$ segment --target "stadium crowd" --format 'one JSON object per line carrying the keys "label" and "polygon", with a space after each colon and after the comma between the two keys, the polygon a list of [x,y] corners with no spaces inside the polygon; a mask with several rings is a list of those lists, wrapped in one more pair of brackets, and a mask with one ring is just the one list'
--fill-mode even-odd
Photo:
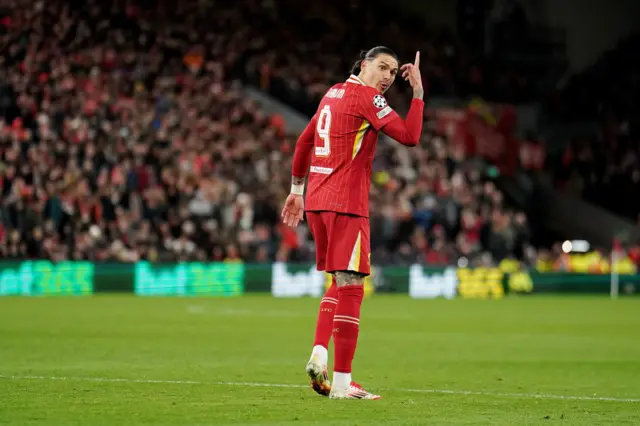
{"label": "stadium crowd", "polygon": [[[298,36],[310,21],[295,18],[298,8],[286,1],[217,2],[215,15],[197,9],[210,7],[207,2],[178,2],[177,9],[147,8],[116,2],[57,2],[5,0],[0,3],[0,44],[5,47],[0,65],[0,258],[31,258],[136,261],[203,260],[265,262],[277,260],[308,261],[314,259],[313,244],[306,226],[293,230],[280,225],[279,211],[289,189],[291,159],[297,135],[287,135],[279,118],[265,115],[256,103],[243,97],[240,80],[260,77],[262,87],[272,92],[281,84],[289,94],[306,92],[294,105],[304,110],[337,78],[346,78],[345,51],[356,51],[373,34],[381,31],[375,16],[363,16],[363,39],[353,39],[352,50],[334,47],[345,36],[344,15],[323,13],[339,31],[325,34],[321,45]],[[536,261],[525,214],[510,210],[494,185],[484,179],[482,165],[427,124],[423,140],[417,149],[381,144],[376,157],[371,198],[372,262],[445,264],[465,258],[474,264],[493,264],[503,259],[518,258],[533,266]],[[435,37],[424,45],[429,88],[454,87],[449,78],[460,74],[449,67],[454,58],[464,63],[465,54],[449,49],[453,40]],[[412,33],[393,25],[382,32],[389,44],[403,47]],[[283,37],[300,41],[283,53]],[[396,91],[390,103],[402,103],[402,91]],[[322,12],[309,6],[309,18]],[[322,7],[335,8],[338,2],[329,2]],[[283,20],[301,25],[276,25]],[[338,58],[326,52],[340,52]]]}
{"label": "stadium crowd", "polygon": [[[307,3],[291,0],[272,0],[252,3],[246,14],[256,20],[249,18],[253,41],[242,70],[244,79],[310,116],[314,113],[320,99],[333,84],[344,80],[345,71],[350,69],[357,53],[365,46],[380,44],[392,46],[400,58],[412,58],[419,49],[425,64],[422,71],[423,77],[427,82],[430,95],[447,96],[478,96],[502,102],[521,100],[530,95],[532,85],[526,75],[510,67],[497,69],[483,56],[467,46],[446,29],[436,30],[428,26],[420,17],[408,16],[392,5],[378,0],[360,1],[331,0]],[[393,86],[386,94],[391,103],[401,108],[410,103],[410,91],[402,91]],[[357,30],[352,24],[357,21]]]}

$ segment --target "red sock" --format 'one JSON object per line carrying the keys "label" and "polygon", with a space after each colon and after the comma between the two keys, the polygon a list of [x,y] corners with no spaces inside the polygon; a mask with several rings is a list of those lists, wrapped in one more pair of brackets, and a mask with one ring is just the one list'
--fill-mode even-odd
{"label": "red sock", "polygon": [[314,343],[314,347],[318,345],[328,348],[328,347],[332,332],[334,316],[338,302],[338,295],[336,282],[334,277],[331,285],[324,295],[320,303]]}
{"label": "red sock", "polygon": [[361,285],[350,285],[337,289],[338,297],[338,303],[334,317],[333,332],[335,352],[334,361],[334,372],[343,373],[351,373],[352,363],[354,357],[358,339],[360,311],[364,293],[364,287]]}

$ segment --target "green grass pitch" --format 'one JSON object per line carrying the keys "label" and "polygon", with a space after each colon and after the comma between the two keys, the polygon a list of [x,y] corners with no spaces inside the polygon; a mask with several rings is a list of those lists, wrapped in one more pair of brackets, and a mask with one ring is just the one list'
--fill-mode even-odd
{"label": "green grass pitch", "polygon": [[312,393],[303,371],[311,349],[318,299],[275,299],[267,295],[226,299],[208,298],[146,298],[130,296],[97,296],[85,298],[0,298],[0,424],[23,425],[230,425],[503,425],[569,425],[640,424],[640,298],[613,301],[597,297],[520,297],[497,301],[443,300],[416,301],[404,296],[377,296],[365,300],[362,313],[360,341],[354,364],[354,379],[383,396],[383,401],[333,401]]}

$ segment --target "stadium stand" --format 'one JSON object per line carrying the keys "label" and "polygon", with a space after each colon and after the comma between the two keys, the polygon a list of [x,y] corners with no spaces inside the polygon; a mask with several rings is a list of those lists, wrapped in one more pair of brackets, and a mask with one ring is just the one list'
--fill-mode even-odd
{"label": "stadium stand", "polygon": [[[323,2],[323,16],[332,26],[331,33],[312,17],[320,12],[309,6],[301,16],[293,1],[216,2],[216,14],[206,14],[207,2],[178,2],[174,8],[118,7],[118,2],[3,2],[0,29],[5,52],[0,69],[0,135],[2,167],[2,219],[0,255],[7,258],[118,260],[215,260],[265,262],[276,260],[306,261],[314,258],[313,247],[306,226],[294,231],[279,225],[279,210],[288,190],[291,156],[296,137],[285,133],[281,122],[264,114],[257,104],[243,97],[239,81],[252,82],[305,111],[335,79],[344,78],[353,53],[381,33],[389,44],[412,50],[419,44],[424,52],[430,92],[453,93],[472,68],[462,48],[449,36],[427,33],[425,42],[412,41],[411,26],[382,26],[374,15],[362,17],[364,37],[340,46],[347,30],[343,14],[358,13],[360,8],[339,8],[340,1]],[[536,257],[525,215],[506,207],[501,191],[485,179],[481,164],[428,123],[421,146],[412,152],[403,147],[382,145],[375,162],[372,195],[373,261],[400,263],[454,263],[462,256],[474,264],[490,264],[515,257],[534,265]],[[326,35],[316,45],[300,35],[301,28]],[[402,105],[402,90],[390,94],[392,104]],[[300,25],[277,25],[284,21]]]}
{"label": "stadium stand", "polygon": [[[247,31],[253,31],[253,42],[242,69],[244,80],[259,87],[310,116],[314,113],[319,100],[330,86],[344,79],[345,70],[349,70],[358,52],[365,46],[384,44],[392,46],[401,58],[412,58],[419,48],[425,62],[423,75],[431,95],[448,96],[482,96],[488,100],[510,101],[526,98],[530,85],[526,77],[514,69],[493,69],[492,63],[456,38],[449,30],[429,28],[420,18],[403,15],[398,9],[380,1],[350,1],[348,7],[340,0],[306,3],[293,0],[273,0],[252,4],[250,15],[260,17],[254,21],[249,18]],[[401,105],[408,103],[409,93],[393,88],[386,94],[394,104]],[[354,22],[359,24],[356,32],[353,27]],[[287,21],[286,27],[280,24]]]}
{"label": "stadium stand", "polygon": [[640,151],[638,147],[640,125],[637,99],[640,94],[640,62],[636,53],[640,50],[640,35],[635,34],[620,41],[615,48],[603,54],[594,65],[582,72],[572,76],[563,90],[553,94],[547,104],[549,120],[568,122],[589,122],[598,123],[597,132],[581,134],[569,142],[559,155],[550,159],[549,165],[553,169],[558,186],[562,189],[608,209],[617,214],[636,220],[640,211],[640,203],[637,196],[640,186]]}

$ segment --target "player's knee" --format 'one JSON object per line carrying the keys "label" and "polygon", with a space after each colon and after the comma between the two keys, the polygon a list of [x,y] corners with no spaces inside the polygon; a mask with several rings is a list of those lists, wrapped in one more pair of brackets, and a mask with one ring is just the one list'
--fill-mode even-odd
{"label": "player's knee", "polygon": [[364,285],[364,280],[366,275],[353,271],[335,271],[334,275],[336,279],[336,286],[341,287],[352,285]]}

